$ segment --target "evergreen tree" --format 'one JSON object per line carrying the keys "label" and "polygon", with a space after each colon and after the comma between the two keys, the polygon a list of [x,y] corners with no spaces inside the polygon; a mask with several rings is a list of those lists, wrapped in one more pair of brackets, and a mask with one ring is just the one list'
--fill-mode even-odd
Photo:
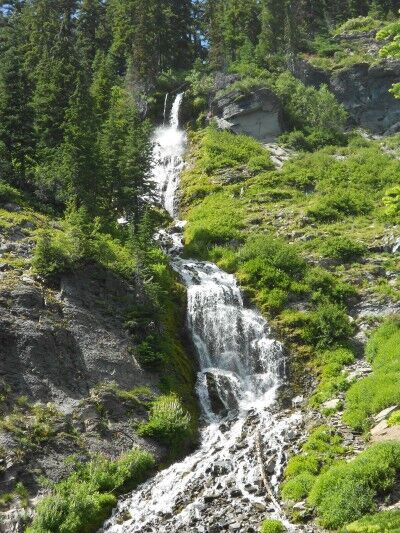
{"label": "evergreen tree", "polygon": [[78,65],[74,40],[74,28],[77,5],[75,0],[34,0],[25,12],[27,30],[30,36],[29,51],[25,58],[26,65],[31,71],[31,81],[34,87],[33,91],[32,104],[35,116],[34,121],[37,139],[40,148],[52,148],[60,145],[63,139],[63,132],[64,114],[69,104],[69,100],[74,90],[77,73]]}
{"label": "evergreen tree", "polygon": [[108,213],[114,220],[116,214],[125,213],[136,229],[147,198],[152,196],[153,186],[150,177],[151,146],[149,124],[141,121],[131,97],[121,87],[113,87],[109,115],[103,126],[99,143],[103,177],[101,196],[103,203],[103,211]]}
{"label": "evergreen tree", "polygon": [[263,60],[265,57],[278,52],[282,45],[283,39],[283,33],[285,9],[282,9],[282,0],[262,0],[261,5],[261,28],[257,50],[258,56]]}
{"label": "evergreen tree", "polygon": [[96,149],[96,134],[93,99],[90,94],[85,77],[81,72],[77,81],[75,90],[71,98],[65,114],[65,121],[63,125],[64,139],[60,152],[62,156],[61,166],[63,167],[64,182],[68,191],[68,201],[78,207],[83,206],[88,214],[95,216],[98,212],[97,205],[100,199],[99,195],[100,191],[99,176],[97,165],[98,159]]}
{"label": "evergreen tree", "polygon": [[106,51],[110,45],[110,30],[107,24],[105,3],[101,0],[82,0],[79,6],[79,15],[77,23],[76,36],[76,42],[80,60],[84,68],[90,70],[97,53]]}
{"label": "evergreen tree", "polygon": [[0,69],[0,142],[2,146],[3,171],[2,177],[20,186],[26,183],[28,165],[33,156],[34,146],[33,123],[32,110],[30,106],[30,86],[24,64],[24,56],[23,52],[24,38],[20,23],[20,18],[17,8],[8,22],[4,24]]}

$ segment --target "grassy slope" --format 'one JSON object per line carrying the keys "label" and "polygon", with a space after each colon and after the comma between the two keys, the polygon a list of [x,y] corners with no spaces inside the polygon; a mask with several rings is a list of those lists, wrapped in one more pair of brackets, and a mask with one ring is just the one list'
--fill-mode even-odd
{"label": "grassy slope", "polygon": [[[313,406],[323,410],[323,402],[350,388],[344,368],[355,360],[352,340],[355,324],[347,320],[347,313],[354,312],[354,305],[362,299],[383,305],[400,300],[399,283],[387,280],[386,273],[398,269],[397,257],[384,251],[385,240],[391,235],[398,236],[398,228],[387,220],[383,197],[398,181],[400,162],[378,142],[354,137],[347,148],[329,147],[312,153],[302,154],[286,163],[282,171],[276,171],[265,161],[262,168],[254,168],[249,162],[260,156],[260,145],[245,137],[237,137],[209,128],[192,135],[189,167],[182,179],[184,217],[187,221],[185,254],[215,261],[223,268],[235,273],[243,288],[269,318],[291,348],[293,377],[297,378],[299,369],[304,365],[318,376],[318,386],[310,401]],[[351,467],[341,467],[342,485],[329,484],[336,471],[329,473],[346,450],[341,446],[341,436],[322,426],[314,431],[305,445],[302,454],[289,463],[283,496],[297,502],[308,495],[317,480],[328,494],[337,493],[335,503],[319,497],[321,490],[315,489],[309,501],[324,524],[335,528],[373,510],[375,495],[393,486],[393,478],[383,487],[369,478],[362,461]],[[377,447],[367,451],[379,471],[389,455],[395,453],[391,468],[398,472],[398,445],[394,451]],[[368,497],[360,500],[355,493],[350,506],[340,512],[344,499],[361,482],[366,482]],[[368,417],[394,401],[390,395],[362,414],[367,426]],[[362,387],[358,382],[349,390],[347,412],[351,412],[351,398],[357,395],[353,388]],[[383,516],[370,518],[377,523],[396,518]],[[396,137],[388,141],[392,148],[397,145]],[[368,531],[354,524],[353,531]],[[326,471],[331,478],[319,481]]]}

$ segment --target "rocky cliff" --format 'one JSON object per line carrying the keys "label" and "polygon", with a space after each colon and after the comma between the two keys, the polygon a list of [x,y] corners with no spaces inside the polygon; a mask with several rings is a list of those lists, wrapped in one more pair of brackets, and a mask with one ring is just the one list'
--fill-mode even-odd
{"label": "rocky cliff", "polygon": [[347,67],[338,60],[331,58],[330,67],[322,68],[319,64],[322,58],[308,57],[304,56],[295,58],[289,65],[292,73],[307,85],[311,85],[318,88],[323,84],[327,85],[346,109],[350,115],[349,125],[362,127],[375,134],[391,134],[400,130],[400,107],[399,103],[390,92],[390,87],[400,79],[400,60],[379,59],[379,50],[383,44],[375,40],[376,31],[370,32],[355,32],[336,36],[333,41],[343,48],[341,54],[346,56]]}

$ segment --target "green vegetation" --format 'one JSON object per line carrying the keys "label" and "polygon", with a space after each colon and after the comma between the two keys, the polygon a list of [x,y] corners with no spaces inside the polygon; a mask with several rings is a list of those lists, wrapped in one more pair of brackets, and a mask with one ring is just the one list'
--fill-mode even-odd
{"label": "green vegetation", "polygon": [[149,421],[140,425],[138,431],[139,435],[146,437],[151,437],[168,446],[172,453],[182,452],[182,450],[192,443],[194,438],[193,426],[190,415],[183,407],[176,395],[170,394],[170,395],[158,397],[152,404],[150,411]]}
{"label": "green vegetation", "polygon": [[386,511],[366,516],[357,521],[350,524],[345,527],[344,531],[350,533],[392,533],[400,530],[400,511],[396,510],[391,511]]}
{"label": "green vegetation", "polygon": [[400,404],[400,391],[398,386],[400,377],[400,325],[398,320],[390,320],[385,323],[371,336],[366,349],[366,355],[372,366],[373,370],[372,374],[352,385],[346,396],[346,406],[343,418],[352,428],[367,430],[370,425],[369,417],[392,405]]}
{"label": "green vegetation", "polygon": [[396,411],[392,413],[388,419],[388,425],[391,426],[396,425],[400,425],[400,411]]}
{"label": "green vegetation", "polygon": [[333,466],[319,476],[312,488],[308,498],[309,503],[315,507],[321,524],[326,527],[336,529],[359,518],[363,515],[376,509],[375,497],[379,494],[385,494],[394,486],[400,469],[400,444],[392,442],[373,445],[348,463],[340,463]]}
{"label": "green vegetation", "polygon": [[263,533],[283,533],[284,531],[284,527],[281,521],[272,519],[268,519],[263,521],[261,525],[260,532]]}
{"label": "green vegetation", "polygon": [[349,388],[350,384],[347,379],[346,375],[343,371],[346,366],[354,362],[355,358],[354,354],[349,349],[343,348],[334,348],[334,349],[318,352],[316,358],[316,363],[318,368],[319,380],[318,386],[311,398],[310,402],[313,407],[318,407],[324,402],[335,397],[340,392],[345,391]]}
{"label": "green vegetation", "polygon": [[367,31],[377,30],[381,28],[383,24],[382,21],[377,20],[371,16],[367,16],[365,17],[362,16],[354,18],[348,20],[337,28],[335,32],[337,34],[346,33],[369,32]]}
{"label": "green vegetation", "polygon": [[285,470],[285,480],[282,486],[282,497],[288,501],[301,501],[309,495],[319,474],[324,471],[337,461],[337,458],[345,453],[345,449],[342,445],[342,438],[327,426],[319,426],[312,431],[307,440],[302,447],[302,453],[291,458]]}
{"label": "green vegetation", "polygon": [[135,449],[122,456],[120,459],[112,461],[101,456],[96,457],[88,463],[77,466],[73,474],[53,487],[50,495],[43,498],[38,505],[36,515],[31,526],[27,528],[27,533],[45,533],[49,532],[70,533],[94,533],[103,523],[117,502],[117,494],[133,488],[147,477],[154,467],[154,459],[150,454],[139,449]]}
{"label": "green vegetation", "polygon": [[108,234],[101,232],[99,219],[91,220],[84,208],[67,214],[59,229],[55,228],[43,229],[39,232],[32,262],[33,267],[37,273],[47,278],[81,267],[88,263],[96,262],[128,279],[133,275],[135,264],[133,247],[124,245],[121,241]]}

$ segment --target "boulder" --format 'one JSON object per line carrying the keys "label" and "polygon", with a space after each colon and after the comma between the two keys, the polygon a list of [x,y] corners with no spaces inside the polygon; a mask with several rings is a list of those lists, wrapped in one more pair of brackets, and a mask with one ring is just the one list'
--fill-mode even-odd
{"label": "boulder", "polygon": [[374,419],[376,423],[380,422],[384,420],[394,411],[399,407],[397,405],[393,405],[381,411],[381,412],[374,416]]}
{"label": "boulder", "polygon": [[396,425],[390,427],[384,422],[374,427],[371,431],[371,442],[396,441],[400,441],[400,426]]}
{"label": "boulder", "polygon": [[238,134],[247,134],[263,142],[268,143],[273,142],[282,132],[284,128],[282,109],[278,98],[268,88],[258,88],[246,93],[238,89],[235,89],[224,95],[219,97],[217,96],[212,103],[212,112],[220,129],[226,129]]}

